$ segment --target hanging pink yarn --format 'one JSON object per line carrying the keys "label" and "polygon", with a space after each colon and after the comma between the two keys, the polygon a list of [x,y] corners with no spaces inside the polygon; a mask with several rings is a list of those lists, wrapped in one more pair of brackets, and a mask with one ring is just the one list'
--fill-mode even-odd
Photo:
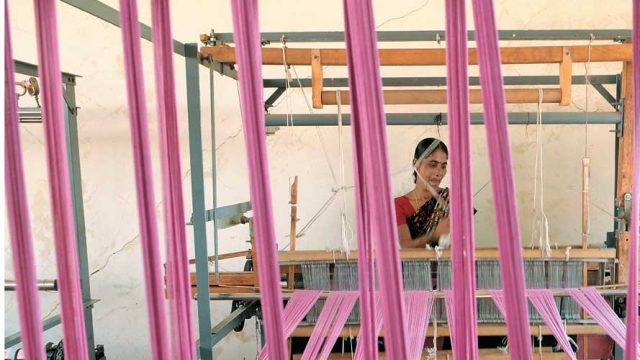
{"label": "hanging pink yarn", "polygon": [[8,212],[8,222],[14,271],[16,280],[16,293],[24,355],[26,359],[44,360],[44,345],[37,288],[36,267],[30,225],[27,196],[25,186],[19,125],[17,98],[15,90],[14,67],[11,42],[8,5],[5,0],[5,49],[4,54],[5,76],[5,116],[4,120],[5,138],[5,184],[6,204]]}
{"label": "hanging pink yarn", "polygon": [[[317,301],[323,292],[322,291],[316,290],[296,290],[285,306],[283,314],[285,325],[285,337],[289,338],[297,326],[303,319],[311,308]],[[264,348],[258,355],[257,359],[262,360],[269,359],[268,351]]]}
{"label": "hanging pink yarn", "polygon": [[467,69],[468,64],[467,36],[465,0],[445,0],[446,16],[447,100],[449,113],[450,145],[453,150],[450,155],[451,173],[451,202],[450,207],[452,263],[452,287],[454,294],[454,306],[457,317],[456,332],[453,336],[457,343],[456,353],[458,357],[473,360],[478,358],[476,302],[475,247],[473,220],[470,137],[469,90]]}
{"label": "hanging pink yarn", "polygon": [[547,289],[528,289],[527,294],[529,299],[545,323],[551,331],[568,358],[575,360],[576,356],[569,341],[569,338],[563,325],[563,321],[559,312],[552,292]]}
{"label": "hanging pink yarn", "polygon": [[500,261],[500,272],[506,304],[506,322],[511,352],[514,358],[523,360],[532,359],[532,351],[525,286],[524,266],[516,200],[516,195],[508,131],[508,120],[506,111],[504,90],[495,14],[492,0],[472,0],[474,19],[476,30],[477,51],[481,83],[485,126],[488,143],[493,195],[494,199]]}
{"label": "hanging pink yarn", "polygon": [[375,25],[371,0],[344,0],[345,38],[347,51],[352,125],[354,148],[354,172],[356,180],[356,207],[361,215],[357,215],[358,224],[359,250],[365,257],[359,264],[363,332],[364,351],[368,359],[376,356],[374,327],[373,322],[373,256],[374,245],[379,282],[387,355],[390,360],[408,358],[407,333],[403,300],[401,267],[399,257],[399,247],[392,194],[387,150],[386,127]]}
{"label": "hanging pink yarn", "polygon": [[282,298],[280,291],[280,272],[277,254],[277,244],[274,225],[266,142],[266,133],[264,113],[262,77],[261,67],[262,63],[262,54],[258,18],[258,0],[231,0],[237,62],[241,109],[249,174],[250,195],[254,217],[254,221],[260,293],[264,319],[266,341],[270,359],[275,360],[288,360],[288,354],[284,329]]}
{"label": "hanging pink yarn", "polygon": [[140,40],[140,29],[136,0],[120,0],[120,16],[123,40],[125,67],[129,109],[132,146],[133,151],[140,234],[147,301],[147,312],[149,324],[150,345],[152,357],[159,360],[169,359],[169,353],[162,273],[162,264],[160,256],[160,246],[158,234],[153,182],[153,176],[148,131],[148,125]]}
{"label": "hanging pink yarn", "polygon": [[56,7],[58,2],[54,0],[34,0],[40,84],[41,85],[42,115],[45,134],[48,173],[57,268],[65,355],[72,359],[85,359],[88,355],[84,317],[84,308],[80,280],[70,181],[63,102],[59,56]]}

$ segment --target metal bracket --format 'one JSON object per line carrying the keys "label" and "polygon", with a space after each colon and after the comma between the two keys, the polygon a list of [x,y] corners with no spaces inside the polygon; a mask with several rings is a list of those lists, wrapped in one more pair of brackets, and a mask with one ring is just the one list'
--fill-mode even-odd
{"label": "metal bracket", "polygon": [[[620,121],[620,122],[616,124],[616,128],[615,129],[616,133],[616,137],[620,138],[623,136],[624,130],[624,121]],[[625,107],[624,103],[624,99],[622,99],[617,103],[619,103],[619,107],[618,111],[623,117],[624,111],[624,107]]]}
{"label": "metal bracket", "polygon": [[227,335],[247,319],[254,316],[259,306],[259,301],[249,301],[251,302],[239,304],[236,310],[232,312],[223,320],[211,329],[212,343],[214,346],[219,342]]}
{"label": "metal bracket", "polygon": [[[219,229],[223,229],[237,225],[246,223],[246,218],[245,213],[252,210],[250,202],[243,202],[245,203],[240,203],[206,210],[205,215],[205,221],[212,221],[216,219],[218,223],[217,225]],[[186,225],[192,225],[193,214],[191,219]]]}

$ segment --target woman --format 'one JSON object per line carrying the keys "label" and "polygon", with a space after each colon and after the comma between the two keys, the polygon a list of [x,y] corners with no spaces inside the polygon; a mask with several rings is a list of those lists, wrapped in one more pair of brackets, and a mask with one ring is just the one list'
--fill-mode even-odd
{"label": "woman", "polygon": [[406,194],[395,199],[396,217],[401,248],[423,248],[427,246],[445,248],[449,247],[449,193],[448,188],[441,188],[440,184],[447,172],[448,150],[443,142],[434,138],[426,138],[419,142],[415,149],[413,163],[414,172],[413,174],[415,186],[413,190]]}

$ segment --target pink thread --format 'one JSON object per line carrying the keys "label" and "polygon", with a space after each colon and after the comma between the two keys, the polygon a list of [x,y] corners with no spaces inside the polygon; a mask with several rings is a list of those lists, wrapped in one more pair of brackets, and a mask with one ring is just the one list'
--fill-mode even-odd
{"label": "pink thread", "polygon": [[[356,203],[359,210],[367,212],[358,216],[360,236],[365,238],[359,241],[359,251],[365,252],[368,264],[359,261],[359,275],[371,275],[361,277],[362,311],[361,319],[365,325],[364,345],[367,356],[375,356],[375,340],[373,325],[372,294],[373,288],[371,272],[373,258],[370,258],[374,243],[380,288],[381,304],[384,320],[387,355],[389,359],[407,359],[408,353],[406,324],[404,320],[401,267],[398,252],[399,248],[397,232],[397,228],[393,222],[395,218],[393,200],[391,191],[387,150],[386,129],[376,36],[371,0],[344,0],[345,37],[347,54],[354,149],[354,164],[357,181]],[[373,243],[365,243],[364,249],[361,244],[373,238]]]}
{"label": "pink thread", "polygon": [[458,325],[455,319],[455,309],[454,304],[455,302],[453,290],[444,290],[445,307],[447,318],[447,323],[449,327],[449,335],[453,354],[455,355],[458,351],[463,350],[458,348],[459,343],[456,338],[456,328]]}
{"label": "pink thread", "polygon": [[453,305],[457,316],[456,332],[454,336],[458,345],[457,356],[472,360],[478,359],[476,300],[475,250],[471,180],[471,170],[469,96],[467,68],[468,63],[467,37],[465,0],[450,0],[445,2],[446,8],[446,17],[447,95],[449,114],[450,140],[453,151],[450,155],[451,169],[451,209],[452,285],[455,300]]}
{"label": "pink thread", "polygon": [[[379,296],[376,292],[375,301],[375,325],[374,334],[376,341],[374,347],[375,353],[375,357],[377,360],[378,356],[377,338],[382,330],[382,309],[379,302]],[[358,338],[356,350],[354,357],[355,360],[360,360],[367,359],[365,353],[367,349],[362,340],[363,335],[362,330],[362,324]]]}
{"label": "pink thread", "polygon": [[323,347],[318,356],[317,359],[327,359],[329,356],[333,347],[351,312],[358,298],[358,293],[354,291],[346,292],[341,294],[342,302],[333,322],[332,326],[325,340]]}
{"label": "pink thread", "polygon": [[[309,360],[319,358],[320,351],[326,352],[325,347],[329,346],[329,352],[335,341],[335,337],[330,345],[330,337],[334,332],[336,327],[339,327],[338,334],[352,309],[353,305],[357,299],[357,295],[355,292],[335,291],[330,293],[322,309],[308,343],[302,355],[301,360]],[[344,316],[344,321],[340,322]]]}
{"label": "pink thread", "polygon": [[628,287],[626,303],[627,325],[627,330],[626,335],[629,342],[625,350],[625,358],[630,359],[634,359],[638,357],[639,353],[637,349],[633,344],[638,343],[638,273],[640,269],[638,264],[639,250],[640,203],[640,0],[634,0],[632,5],[633,9],[633,31],[632,35],[633,63],[633,110],[634,117],[633,127],[634,131],[633,142],[633,152],[632,199],[630,229],[629,256],[628,269]]}
{"label": "pink thread", "polygon": [[171,30],[169,0],[152,0],[152,30],[154,53],[160,135],[160,147],[164,200],[164,210],[167,246],[167,282],[170,316],[171,320],[172,358],[195,359],[195,351],[191,313],[191,287],[189,274],[183,197],[182,190],[182,177],[180,161],[179,133],[177,123],[177,115],[173,59],[173,41]]}
{"label": "pink thread", "polygon": [[[595,320],[620,347],[626,349],[626,327],[622,320],[618,317],[608,303],[596,289],[592,288],[583,288],[579,289],[563,289]],[[636,341],[636,347],[638,346]]]}
{"label": "pink thread", "polygon": [[576,356],[572,348],[567,334],[565,330],[561,316],[559,312],[552,292],[547,289],[529,289],[527,293],[529,299],[546,324],[552,332],[558,343],[568,357],[575,360]]}
{"label": "pink thread", "polygon": [[532,359],[532,351],[527,304],[525,293],[525,281],[515,188],[508,131],[508,120],[506,110],[499,48],[494,9],[492,0],[472,0],[476,31],[477,51],[481,79],[485,126],[489,150],[492,183],[498,234],[498,246],[500,258],[500,272],[506,300],[506,320],[512,357],[523,360]]}
{"label": "pink thread", "polygon": [[56,7],[58,1],[50,0],[34,0],[35,9],[39,72],[41,87],[42,113],[46,142],[46,149],[54,235],[64,342],[66,356],[72,359],[85,359],[88,355],[84,317],[84,310],[80,280],[70,181],[63,102],[59,56]]}
{"label": "pink thread", "polygon": [[413,330],[410,332],[409,353],[409,359],[420,359],[424,348],[424,344],[426,335],[427,327],[432,310],[434,297],[434,293],[430,291],[405,291],[406,301],[407,318],[408,324],[407,328]]}
{"label": "pink thread", "polygon": [[140,232],[147,301],[147,312],[149,324],[151,351],[154,359],[168,359],[170,355],[168,348],[167,324],[165,314],[162,272],[154,195],[152,166],[149,146],[146,101],[140,45],[140,27],[138,17],[136,0],[120,0],[120,15],[123,40],[129,111],[132,136],[132,142]]}
{"label": "pink thread", "polygon": [[503,291],[501,290],[494,289],[490,289],[486,291],[488,291],[492,297],[496,306],[500,312],[504,319],[506,316],[506,306]]}
{"label": "pink thread", "polygon": [[259,254],[258,265],[261,302],[264,316],[265,332],[270,359],[283,360],[288,358],[284,328],[282,299],[280,291],[280,275],[273,217],[266,143],[266,134],[264,114],[262,78],[261,66],[262,58],[258,18],[258,7],[257,0],[231,0],[234,32],[236,43],[236,50],[241,107],[250,182],[250,193],[254,217],[257,253]]}
{"label": "pink thread", "polygon": [[4,55],[5,73],[5,180],[6,202],[13,263],[16,280],[16,292],[19,314],[21,334],[25,359],[44,360],[44,345],[37,288],[36,265],[33,248],[33,241],[31,236],[28,203],[25,186],[19,126],[17,99],[15,90],[14,67],[11,42],[8,5],[5,0],[5,50]]}
{"label": "pink thread", "polygon": [[[315,304],[322,293],[322,291],[312,290],[296,290],[285,306],[283,314],[285,325],[285,337],[289,337],[311,308]],[[268,350],[263,349],[256,359],[263,360],[269,359]]]}

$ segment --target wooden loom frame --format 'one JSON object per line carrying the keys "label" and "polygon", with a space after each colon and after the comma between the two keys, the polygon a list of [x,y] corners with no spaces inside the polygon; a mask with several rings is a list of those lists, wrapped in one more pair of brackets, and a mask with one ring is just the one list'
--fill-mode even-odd
{"label": "wooden loom frame", "polygon": [[[501,49],[503,64],[542,64],[555,63],[559,65],[559,83],[554,88],[545,88],[543,102],[565,106],[571,104],[572,64],[583,62],[623,62],[622,91],[624,115],[620,140],[616,178],[616,203],[622,204],[625,194],[630,193],[632,168],[631,147],[632,129],[631,66],[631,44],[612,45],[573,46],[506,47]],[[337,92],[325,90],[322,66],[346,66],[346,53],[345,49],[285,48],[287,64],[311,66],[312,77],[311,82],[313,108],[337,104]],[[571,259],[583,259],[610,260],[616,263],[617,284],[626,280],[628,258],[624,250],[628,245],[629,233],[623,230],[617,231],[616,248],[602,249],[588,248],[584,242],[571,250]],[[445,49],[380,49],[381,66],[415,66],[444,65]],[[259,292],[257,274],[220,272],[218,280],[212,283],[210,275],[210,293],[229,296],[255,293]],[[344,254],[321,251],[289,251],[280,253],[281,272],[289,290],[293,289],[291,274],[300,271],[295,262],[306,261],[331,261],[347,259]],[[407,90],[384,90],[385,104],[446,104],[446,90],[411,89]],[[211,61],[231,66],[235,64],[235,48],[220,43],[213,46],[200,47],[201,61]],[[538,89],[505,88],[507,103],[538,103]],[[263,65],[283,65],[283,48],[263,48]],[[573,324],[568,328],[569,334],[603,334],[602,328],[591,324]],[[479,324],[479,336],[490,335],[506,335],[505,325]],[[400,253],[403,259],[418,259],[435,258],[435,252],[426,250],[408,251],[404,250]],[[476,249],[477,259],[499,257],[496,249]],[[524,258],[540,258],[540,250],[524,249]],[[470,103],[481,102],[479,90],[471,88]],[[565,258],[565,249],[553,250],[551,258]],[[310,332],[302,325],[293,335],[308,336]],[[348,104],[349,98],[348,91],[341,91],[341,104]],[[476,64],[475,49],[469,49],[470,64]],[[445,252],[440,259],[446,259],[449,252]],[[209,36],[201,36],[201,40],[208,41]],[[355,261],[355,252],[348,258]],[[296,217],[292,215],[292,228]],[[220,259],[229,255],[219,255]],[[241,256],[247,253],[234,253]],[[439,329],[440,334],[446,333]]]}

